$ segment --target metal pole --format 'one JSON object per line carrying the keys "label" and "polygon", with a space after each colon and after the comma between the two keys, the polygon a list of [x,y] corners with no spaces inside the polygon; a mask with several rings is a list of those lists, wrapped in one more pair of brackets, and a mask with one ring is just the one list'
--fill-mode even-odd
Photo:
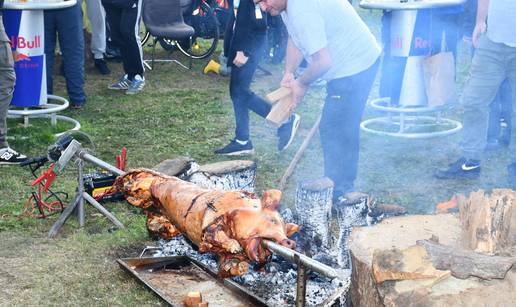
{"label": "metal pole", "polygon": [[[77,194],[81,196],[84,190],[83,174],[84,162],[80,159],[79,158],[78,165],[78,183]],[[80,227],[84,227],[85,223],[85,210],[84,201],[83,197],[79,197],[79,201],[77,213]]]}
{"label": "metal pole", "polygon": [[306,267],[302,264],[299,256],[298,255],[294,255],[295,260],[298,265],[297,276],[296,299],[296,307],[304,307],[306,304],[306,291],[307,277],[308,273]]}
{"label": "metal pole", "polygon": [[92,197],[87,193],[83,191],[83,198],[87,201],[98,210],[112,222],[119,228],[125,228],[123,224],[112,214],[100,204]]}
{"label": "metal pole", "polygon": [[122,175],[125,173],[123,171],[87,153],[83,150],[82,150],[78,152],[78,156],[85,161],[92,163],[114,174],[118,176]]}
{"label": "metal pole", "polygon": [[[332,279],[339,277],[339,276],[336,270],[324,264],[314,260],[304,255],[293,250],[289,249],[269,240],[263,240],[262,243],[264,247],[290,261],[295,263],[300,264],[304,265],[307,269],[318,273]],[[300,262],[298,263],[296,261],[296,260]]]}

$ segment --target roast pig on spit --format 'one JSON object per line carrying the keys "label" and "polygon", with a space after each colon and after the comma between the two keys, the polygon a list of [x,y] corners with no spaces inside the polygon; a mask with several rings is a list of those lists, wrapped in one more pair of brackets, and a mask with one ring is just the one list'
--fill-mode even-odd
{"label": "roast pig on spit", "polygon": [[252,261],[264,265],[272,253],[261,245],[262,239],[267,239],[294,250],[296,243],[288,238],[299,229],[298,225],[284,222],[277,210],[281,199],[281,191],[272,189],[263,192],[261,199],[253,193],[242,191],[226,191],[203,188],[192,183],[147,169],[138,169],[127,172],[116,179],[115,187],[124,193],[128,202],[144,210],[147,216],[147,228],[152,233],[168,239],[182,233],[203,252],[214,252],[219,258],[219,276],[224,277],[241,275],[247,272]]}

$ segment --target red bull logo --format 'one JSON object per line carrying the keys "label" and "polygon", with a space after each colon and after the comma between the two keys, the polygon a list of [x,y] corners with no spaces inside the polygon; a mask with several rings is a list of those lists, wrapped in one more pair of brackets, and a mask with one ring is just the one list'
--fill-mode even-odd
{"label": "red bull logo", "polygon": [[29,61],[31,60],[30,56],[22,53],[16,52],[15,52],[14,56],[14,60],[15,62],[24,61]]}
{"label": "red bull logo", "polygon": [[33,39],[29,39],[25,37],[21,36],[15,37],[16,36],[11,36],[10,44],[12,50],[21,49],[33,49],[42,47],[41,42],[41,37],[40,35],[36,35]]}

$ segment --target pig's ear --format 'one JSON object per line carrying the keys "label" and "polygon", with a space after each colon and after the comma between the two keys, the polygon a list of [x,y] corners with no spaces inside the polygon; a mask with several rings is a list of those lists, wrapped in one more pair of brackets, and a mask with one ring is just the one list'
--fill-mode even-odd
{"label": "pig's ear", "polygon": [[300,227],[299,225],[292,223],[288,223],[285,225],[286,231],[286,236],[289,237],[293,235],[295,233],[299,231]]}
{"label": "pig's ear", "polygon": [[261,200],[261,204],[263,209],[277,210],[280,204],[282,193],[280,190],[272,189],[270,190],[266,190],[262,195]]}

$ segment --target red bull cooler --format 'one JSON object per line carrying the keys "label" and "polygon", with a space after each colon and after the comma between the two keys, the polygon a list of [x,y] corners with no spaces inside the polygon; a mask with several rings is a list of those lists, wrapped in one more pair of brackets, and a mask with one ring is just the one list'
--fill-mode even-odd
{"label": "red bull cooler", "polygon": [[35,107],[47,104],[46,66],[45,62],[44,43],[44,10],[53,9],[58,9],[72,6],[76,4],[75,0],[62,1],[60,0],[39,0],[35,1],[31,0],[6,0],[4,4],[3,17],[4,27],[9,38],[15,64],[15,70],[17,79],[11,105],[22,107]]}

